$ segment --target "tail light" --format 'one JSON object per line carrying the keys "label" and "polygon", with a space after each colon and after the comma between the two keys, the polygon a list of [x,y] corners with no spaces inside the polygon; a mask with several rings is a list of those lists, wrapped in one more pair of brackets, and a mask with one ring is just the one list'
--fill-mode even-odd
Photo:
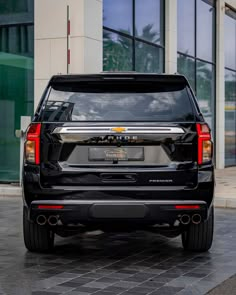
{"label": "tail light", "polygon": [[208,125],[206,124],[197,124],[198,143],[198,164],[200,165],[207,162],[211,161],[212,157],[212,153],[213,149],[212,145],[210,129]]}
{"label": "tail light", "polygon": [[38,165],[40,164],[40,140],[41,124],[39,123],[32,123],[29,127],[27,133],[25,145],[25,156],[26,162]]}

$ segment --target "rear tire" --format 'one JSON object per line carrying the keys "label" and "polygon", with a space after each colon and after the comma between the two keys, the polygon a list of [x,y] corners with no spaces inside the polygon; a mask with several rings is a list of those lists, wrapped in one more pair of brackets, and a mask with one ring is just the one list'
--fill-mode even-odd
{"label": "rear tire", "polygon": [[214,223],[214,207],[212,206],[210,210],[210,212],[209,216],[207,220],[197,225],[193,224],[190,224],[186,231],[182,233],[182,240],[183,248],[186,250],[199,252],[203,252],[207,251],[211,248],[213,239]]}
{"label": "rear tire", "polygon": [[54,246],[54,233],[46,226],[41,226],[34,223],[28,220],[28,211],[26,207],[24,207],[23,212],[23,226],[24,242],[27,249],[32,252],[47,252],[52,250]]}

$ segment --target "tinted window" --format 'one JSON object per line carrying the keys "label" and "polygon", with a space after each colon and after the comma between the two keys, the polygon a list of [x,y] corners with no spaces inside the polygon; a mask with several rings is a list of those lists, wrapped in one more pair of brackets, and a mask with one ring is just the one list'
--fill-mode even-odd
{"label": "tinted window", "polygon": [[15,13],[28,12],[28,1],[26,0],[20,0],[16,1],[14,0],[10,0],[4,1],[6,0],[0,0],[0,14],[6,14]]}
{"label": "tinted window", "polygon": [[209,124],[212,130],[213,132],[214,130],[214,96],[215,98],[214,91],[214,68],[210,63],[206,63],[201,61],[197,61],[197,90],[196,88],[198,102],[201,110],[207,123]]}
{"label": "tinted window", "polygon": [[29,116],[33,115],[34,105],[34,62],[33,58],[34,52],[34,28],[33,23],[34,1],[30,0],[0,0],[0,182],[19,182],[20,160],[20,140],[15,137],[15,130],[20,128],[21,116]]}
{"label": "tinted window", "polygon": [[132,48],[132,39],[130,39],[121,35],[107,31],[108,30],[103,30],[103,41],[104,39],[103,48],[103,67],[104,71],[131,71],[133,63],[132,58],[133,51]]}
{"label": "tinted window", "polygon": [[137,42],[136,40],[135,44],[135,48],[136,56],[135,60],[136,66],[136,70],[137,72],[148,73],[162,73],[163,71],[163,50],[158,47],[147,44],[143,42]]}
{"label": "tinted window", "polygon": [[192,88],[195,90],[195,60],[192,58],[188,57],[184,55],[178,54],[177,67],[178,65],[178,73],[179,73],[185,76],[188,80]]}
{"label": "tinted window", "polygon": [[213,52],[214,36],[214,26],[215,28],[214,19],[215,9],[208,1],[204,0],[199,0],[201,1],[197,1],[197,43],[196,41],[197,47],[197,57],[208,61],[213,61],[214,59]]}
{"label": "tinted window", "polygon": [[86,86],[84,87],[62,87],[55,89],[51,89],[43,115],[43,120],[50,121],[190,121],[194,119],[189,96],[186,88],[181,88],[177,85],[169,86],[158,89],[151,84],[143,86],[137,85],[129,86],[121,85],[105,87],[97,86],[95,88]]}
{"label": "tinted window", "polygon": [[136,0],[135,5],[135,20],[136,36],[140,38],[148,41],[152,43],[162,44],[162,14],[160,13],[162,8],[162,1],[158,0],[145,0],[145,4],[144,6],[143,0]]}
{"label": "tinted window", "polygon": [[229,70],[225,70],[225,163],[227,166],[236,164],[236,72],[234,72]]}
{"label": "tinted window", "polygon": [[103,0],[103,71],[131,71],[157,73],[163,72],[164,64],[164,7],[164,0]]}
{"label": "tinted window", "polygon": [[119,31],[125,32],[131,35],[132,35],[133,31],[132,29],[133,25],[132,18],[132,11],[133,9],[132,4],[132,0],[104,0],[103,3],[104,10],[103,17],[103,25],[112,29]]}
{"label": "tinted window", "polygon": [[195,39],[194,41],[195,31],[194,17],[195,11],[195,1],[193,0],[178,0],[178,51],[179,51],[186,54],[193,55],[194,55],[195,51],[194,49],[195,45]]}
{"label": "tinted window", "polygon": [[231,69],[236,70],[236,13],[235,13],[231,10],[227,9],[226,12],[227,13],[225,16],[225,66]]}

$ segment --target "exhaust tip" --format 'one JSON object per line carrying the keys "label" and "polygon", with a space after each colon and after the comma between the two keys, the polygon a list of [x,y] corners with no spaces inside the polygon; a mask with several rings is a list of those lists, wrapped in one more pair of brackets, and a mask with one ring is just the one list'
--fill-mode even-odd
{"label": "exhaust tip", "polygon": [[180,218],[180,222],[184,225],[188,225],[189,224],[191,219],[190,220],[190,216],[186,214],[182,215]]}
{"label": "exhaust tip", "polygon": [[37,224],[42,226],[46,224],[47,222],[47,220],[45,216],[43,215],[39,215],[36,220]]}
{"label": "exhaust tip", "polygon": [[192,223],[195,224],[200,224],[202,220],[202,219],[200,214],[194,214],[192,217]]}
{"label": "exhaust tip", "polygon": [[48,224],[52,226],[56,226],[58,223],[58,217],[56,216],[50,216],[48,219]]}

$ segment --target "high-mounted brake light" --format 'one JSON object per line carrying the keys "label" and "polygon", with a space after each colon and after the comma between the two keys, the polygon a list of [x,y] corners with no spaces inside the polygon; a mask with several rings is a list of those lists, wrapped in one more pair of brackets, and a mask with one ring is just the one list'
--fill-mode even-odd
{"label": "high-mounted brake light", "polygon": [[40,164],[40,137],[41,127],[41,123],[32,123],[29,127],[27,133],[25,145],[25,158],[28,163],[30,163],[38,165]]}
{"label": "high-mounted brake light", "polygon": [[209,162],[212,158],[212,145],[210,129],[208,125],[206,124],[197,124],[198,143],[198,164],[200,165],[206,162]]}

